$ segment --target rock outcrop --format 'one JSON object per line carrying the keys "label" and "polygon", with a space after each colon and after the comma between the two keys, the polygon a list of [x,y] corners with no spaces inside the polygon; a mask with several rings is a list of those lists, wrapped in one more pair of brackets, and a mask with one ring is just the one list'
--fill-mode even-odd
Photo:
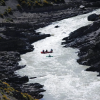
{"label": "rock outcrop", "polygon": [[42,35],[38,33],[37,33],[32,29],[31,28],[29,29],[12,27],[10,27],[12,28],[8,27],[6,28],[2,31],[0,33],[0,51],[17,51],[21,53],[21,54],[32,51],[34,50],[33,46],[30,44],[36,41],[50,36],[50,34],[42,34]]}
{"label": "rock outcrop", "polygon": [[79,58],[78,60],[77,60],[79,64],[87,65],[92,66],[86,69],[88,71],[95,71],[100,72],[100,60],[99,62],[100,54],[100,26],[99,28],[100,24],[100,20],[96,20],[98,21],[93,22],[93,24],[86,26],[82,27],[71,33],[69,37],[62,39],[66,41],[61,44],[65,44],[65,47],[70,47],[68,46],[72,47],[77,48],[80,50],[78,54]]}
{"label": "rock outcrop", "polygon": [[[21,92],[30,94],[33,98],[35,98],[39,99],[43,97],[43,95],[39,93],[46,91],[43,88],[42,90],[43,86],[43,85],[38,84],[40,83],[28,84],[24,84],[29,81],[29,80],[28,76],[24,76],[22,77],[18,75],[17,75],[14,73],[15,71],[25,67],[25,65],[20,66],[18,62],[21,60],[20,55],[21,54],[32,51],[34,50],[33,46],[30,44],[38,40],[43,39],[51,35],[49,34],[42,34],[42,35],[38,33],[35,32],[34,29],[29,28],[25,27],[25,25],[22,27],[20,27],[20,25],[16,27],[16,25],[12,27],[6,26],[5,29],[2,25],[0,32],[0,80],[3,80],[1,81],[6,82],[10,84],[10,86],[11,86],[15,89],[19,91],[18,94],[15,90],[14,96],[19,100],[25,100],[27,99],[23,99],[22,94],[21,96]],[[19,94],[19,99],[17,95]]]}
{"label": "rock outcrop", "polygon": [[[18,75],[17,75],[14,73],[15,71],[25,67],[25,65],[21,66],[18,64],[18,60],[19,61],[21,60],[20,55],[18,52],[11,51],[7,52],[9,51],[1,51],[0,54],[0,80],[3,80],[1,81],[6,82],[10,84],[10,86],[19,91],[19,93],[20,95],[20,92],[27,93],[31,95],[35,98],[39,99],[43,97],[43,95],[39,93],[46,91],[43,89],[42,90],[43,86],[43,85],[38,84],[40,83],[28,84],[24,84],[29,81],[29,80],[28,76],[24,76],[22,77]],[[19,99],[17,100],[21,100],[23,99]]]}
{"label": "rock outcrop", "polygon": [[89,20],[87,21],[95,21],[99,19],[100,17],[100,15],[98,15],[94,13],[94,14],[89,15],[87,19]]}

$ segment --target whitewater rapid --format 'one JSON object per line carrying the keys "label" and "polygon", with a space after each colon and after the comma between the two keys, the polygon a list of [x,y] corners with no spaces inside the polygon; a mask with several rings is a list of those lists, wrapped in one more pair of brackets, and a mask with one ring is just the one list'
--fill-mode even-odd
{"label": "whitewater rapid", "polygon": [[[35,48],[36,49],[32,52],[27,53],[21,56],[22,59],[23,60],[18,63],[22,65],[27,65],[26,67],[20,70],[16,71],[16,73],[22,76],[26,75],[29,77],[37,77],[37,78],[29,80],[29,83],[34,83],[36,82],[41,84],[44,85],[44,89],[47,91],[43,93],[44,95],[43,99],[41,100],[100,100],[100,94],[99,96],[100,88],[100,78],[98,77],[97,76],[98,73],[94,72],[88,72],[84,71],[88,66],[79,65],[76,61],[76,59],[78,59],[77,53],[79,49],[65,48],[61,44],[63,38],[69,36],[69,33],[81,27],[93,23],[88,21],[87,20],[87,16],[91,14],[91,13],[87,13],[89,14],[86,14],[70,18],[55,22],[50,25],[43,28],[38,29],[37,32],[41,32],[41,34],[45,33],[46,34],[51,34],[52,36],[42,40],[38,41],[34,43],[33,44]],[[39,53],[44,49],[45,51],[46,49],[49,50],[52,48],[54,52],[51,55],[54,57],[45,57],[49,55],[50,54],[43,54]],[[95,12],[100,14],[100,9],[93,12],[92,13],[96,13]],[[60,27],[56,28],[54,27],[58,25]]]}

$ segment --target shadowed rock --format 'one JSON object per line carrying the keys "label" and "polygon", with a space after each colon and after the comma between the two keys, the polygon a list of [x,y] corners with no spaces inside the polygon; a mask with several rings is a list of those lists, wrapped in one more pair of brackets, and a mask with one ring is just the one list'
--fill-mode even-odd
{"label": "shadowed rock", "polygon": [[65,47],[69,47],[68,46],[72,47],[79,48],[80,51],[78,53],[79,59],[77,60],[79,64],[91,66],[91,67],[86,69],[86,71],[95,71],[100,72],[100,59],[99,61],[100,57],[100,26],[99,28],[100,24],[100,20],[95,21],[93,24],[86,26],[82,27],[71,33],[69,37],[62,39],[66,41],[61,44],[65,44]]}
{"label": "shadowed rock", "polygon": [[100,15],[94,14],[92,14],[88,16],[88,21],[94,21],[98,20]]}

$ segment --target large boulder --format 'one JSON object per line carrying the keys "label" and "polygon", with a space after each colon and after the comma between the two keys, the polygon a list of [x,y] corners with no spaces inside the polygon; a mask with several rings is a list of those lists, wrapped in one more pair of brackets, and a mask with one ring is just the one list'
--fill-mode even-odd
{"label": "large boulder", "polygon": [[87,19],[89,20],[87,21],[94,21],[99,19],[99,15],[98,15],[94,13],[94,14],[89,15]]}

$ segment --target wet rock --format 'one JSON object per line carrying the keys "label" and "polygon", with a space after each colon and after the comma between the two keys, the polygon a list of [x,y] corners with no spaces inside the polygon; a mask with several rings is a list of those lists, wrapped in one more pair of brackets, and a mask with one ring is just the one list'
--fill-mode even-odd
{"label": "wet rock", "polygon": [[40,99],[44,96],[43,95],[39,93],[44,92],[46,91],[43,89],[42,90],[43,87],[44,86],[38,83],[31,83],[29,84],[23,84],[21,87],[22,92],[27,93],[28,93],[38,99]]}
{"label": "wet rock", "polygon": [[12,76],[14,77],[10,77],[6,79],[4,80],[8,82],[9,82],[13,83],[11,82],[18,84],[22,84],[28,82],[29,80],[28,76],[22,76],[24,77],[18,76]]}
{"label": "wet rock", "polygon": [[13,25],[13,28],[8,27],[4,28],[6,29],[2,31],[1,30],[2,34],[0,32],[0,51],[17,51],[21,53],[22,54],[26,53],[27,52],[33,51],[34,49],[34,47],[30,44],[41,39],[43,39],[50,36],[50,34],[40,34],[36,33],[33,29],[29,28],[30,29],[24,29],[24,27],[22,28],[18,28],[17,26],[17,29],[15,25],[15,28]]}
{"label": "wet rock", "polygon": [[38,83],[24,84],[29,81],[29,78],[26,76],[21,77],[21,76],[15,74],[14,72],[17,70],[25,67],[25,64],[24,66],[20,66],[18,63],[18,61],[22,60],[20,58],[20,53],[12,51],[4,51],[0,52],[0,80],[5,81],[10,84],[13,88],[21,92],[15,92],[14,95],[17,99],[18,97],[18,100],[24,100],[21,94],[19,93],[22,92],[27,93],[31,95],[36,98],[42,98],[43,96],[43,95],[39,93],[46,91],[43,89],[42,90],[43,86],[44,85],[41,85]]}
{"label": "wet rock", "polygon": [[[29,94],[35,98],[37,99],[41,99],[43,96],[43,95],[39,93],[44,92],[45,92],[45,90],[41,88],[43,88],[43,85],[41,85],[38,83],[22,84],[20,84],[20,85],[15,83],[10,85],[13,85],[11,86],[18,90],[24,93],[28,93]],[[15,94],[15,96],[16,96],[16,95]]]}
{"label": "wet rock", "polygon": [[33,79],[38,77],[31,77],[28,79]]}
{"label": "wet rock", "polygon": [[83,5],[78,6],[81,8],[79,9],[85,9],[85,6]]}
{"label": "wet rock", "polygon": [[43,88],[44,85],[42,85],[38,83],[30,83],[29,85],[34,87],[37,88]]}
{"label": "wet rock", "polygon": [[99,15],[95,14],[92,14],[88,16],[88,21],[94,21],[99,19]]}
{"label": "wet rock", "polygon": [[37,35],[30,35],[26,37],[28,38],[30,43],[32,43],[45,38],[48,37],[50,37],[50,34],[41,34]]}
{"label": "wet rock", "polygon": [[56,28],[60,27],[58,26],[58,25],[54,27]]}
{"label": "wet rock", "polygon": [[71,46],[70,47],[78,48],[80,51],[78,53],[79,59],[77,61],[79,64],[91,66],[92,67],[87,68],[86,71],[95,71],[100,72],[100,60],[99,62],[100,56],[100,26],[99,28],[100,24],[100,20],[95,21],[93,24],[86,26],[82,27],[71,33],[69,37],[63,38],[65,39],[62,39],[66,41],[61,44],[65,44],[65,47]]}
{"label": "wet rock", "polygon": [[[44,86],[37,83],[29,85],[27,85],[27,87],[22,84],[24,84],[29,81],[29,78],[26,76],[24,76],[22,77],[15,74],[15,71],[25,67],[25,65],[22,65],[22,66],[17,63],[21,60],[20,55],[21,54],[32,51],[34,50],[33,46],[30,44],[38,40],[43,39],[50,36],[50,34],[40,34],[35,32],[34,29],[28,28],[30,29],[23,27],[25,28],[20,28],[16,29],[13,25],[13,27],[7,27],[2,31],[2,35],[0,32],[0,80],[8,82],[12,87],[19,91],[21,91],[17,93],[17,92],[13,95],[17,98],[18,96],[18,100],[24,100],[21,94],[19,93],[23,91],[24,91],[24,92],[29,94],[36,98],[40,98],[39,99],[43,97],[43,95],[39,93],[46,91],[43,88],[42,90],[43,87]],[[27,89],[24,89],[25,88]]]}

